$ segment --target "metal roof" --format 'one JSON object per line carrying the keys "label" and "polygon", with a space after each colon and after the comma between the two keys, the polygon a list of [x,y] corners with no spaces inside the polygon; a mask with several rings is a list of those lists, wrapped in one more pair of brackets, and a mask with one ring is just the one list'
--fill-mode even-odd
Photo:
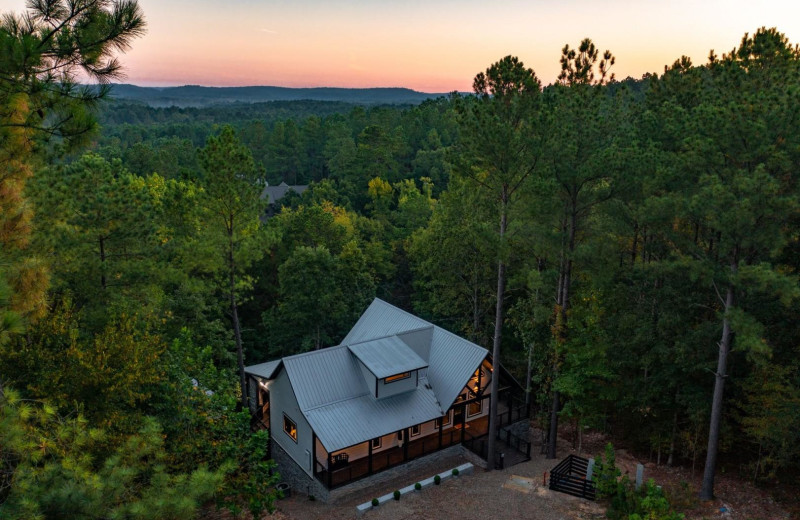
{"label": "metal roof", "polygon": [[245,371],[246,373],[266,379],[272,379],[281,363],[282,360],[279,359],[259,364],[245,367]]}
{"label": "metal roof", "polygon": [[[360,318],[341,345],[296,355],[246,368],[247,373],[271,379],[282,362],[302,412],[326,449],[331,452],[361,443],[370,439],[438,418],[451,406],[487,354],[488,350],[376,298]],[[427,367],[427,377],[422,372],[416,390],[376,400],[366,384],[359,367],[359,358],[378,378]]]}
{"label": "metal roof", "polygon": [[283,361],[301,410],[306,410],[338,401],[364,395],[369,393],[354,356],[349,351],[346,346],[341,345],[287,357]]}
{"label": "metal roof", "polygon": [[432,324],[389,304],[376,297],[351,330],[343,340],[341,344],[352,344],[367,340],[393,335],[403,332],[423,328]]}
{"label": "metal roof", "polygon": [[427,389],[424,384],[425,380],[421,379],[417,390],[378,400],[368,395],[334,403],[311,410],[305,411],[306,418],[322,444],[329,453],[361,443],[377,437],[398,431],[405,428],[441,417],[443,413],[432,390]]}
{"label": "metal roof", "polygon": [[284,182],[282,182],[277,186],[266,186],[262,192],[260,198],[263,199],[267,199],[267,204],[273,204],[284,197],[289,190],[295,191],[297,194],[301,194],[307,190],[308,186],[306,185],[288,185]]}
{"label": "metal roof", "polygon": [[351,352],[378,378],[382,378],[427,367],[428,363],[419,356],[404,342],[396,336],[387,336],[389,337],[371,340],[347,346]]}
{"label": "metal roof", "polygon": [[487,350],[439,327],[434,326],[427,377],[437,396],[443,410],[448,410],[488,353]]}

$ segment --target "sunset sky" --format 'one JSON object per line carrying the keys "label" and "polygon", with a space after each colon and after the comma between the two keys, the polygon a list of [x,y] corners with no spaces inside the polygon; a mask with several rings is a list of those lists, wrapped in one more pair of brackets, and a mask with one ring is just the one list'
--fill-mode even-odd
{"label": "sunset sky", "polygon": [[[507,54],[518,55],[547,84],[558,76],[560,50],[566,42],[574,46],[584,37],[591,37],[601,50],[610,49],[618,60],[613,70],[619,78],[663,71],[663,66],[686,54],[696,63],[704,62],[711,48],[722,54],[738,44],[744,32],[753,32],[760,26],[775,26],[794,42],[800,42],[800,1],[630,0],[560,1],[376,0],[138,0],[148,21],[148,31],[122,59],[127,73],[126,82],[150,86],[194,84],[219,86],[248,85],[367,87],[406,87],[429,92],[469,91],[474,75]],[[22,11],[25,0],[0,0],[0,11]]]}

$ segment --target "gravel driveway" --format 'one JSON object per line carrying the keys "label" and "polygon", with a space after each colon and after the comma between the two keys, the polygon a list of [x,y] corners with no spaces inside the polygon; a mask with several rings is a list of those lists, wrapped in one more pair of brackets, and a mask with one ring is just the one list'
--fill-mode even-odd
{"label": "gravel driveway", "polygon": [[[392,501],[366,512],[361,518],[366,520],[439,519],[474,519],[484,517],[496,519],[525,519],[540,520],[604,518],[604,511],[595,503],[551,491],[542,486],[542,473],[554,467],[557,461],[547,460],[537,452],[530,461],[499,471],[487,472],[477,466],[473,474],[446,480],[440,485],[405,495],[398,502]],[[386,483],[340,498],[334,505],[309,501],[304,495],[278,501],[278,511],[273,515],[264,518],[302,520],[349,519],[356,517],[355,506],[372,498],[385,494],[466,462],[463,457],[454,456],[449,459],[421,468],[414,474],[403,475],[402,481]],[[512,475],[533,478],[533,489],[526,493],[503,485],[509,483]],[[559,460],[567,455],[568,451],[559,452]]]}

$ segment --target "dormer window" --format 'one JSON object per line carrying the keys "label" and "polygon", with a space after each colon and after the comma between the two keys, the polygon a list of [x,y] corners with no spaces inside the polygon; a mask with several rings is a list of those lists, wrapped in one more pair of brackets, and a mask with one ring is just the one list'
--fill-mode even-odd
{"label": "dormer window", "polygon": [[384,380],[385,383],[390,383],[409,378],[411,377],[411,372],[405,372],[403,373],[386,377]]}

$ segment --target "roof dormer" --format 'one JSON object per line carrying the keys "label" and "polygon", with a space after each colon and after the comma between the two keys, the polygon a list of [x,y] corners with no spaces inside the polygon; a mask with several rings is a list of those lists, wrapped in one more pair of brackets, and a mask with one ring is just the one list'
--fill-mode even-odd
{"label": "roof dormer", "polygon": [[394,395],[416,389],[419,379],[419,370],[428,367],[428,363],[423,359],[403,341],[396,336],[388,336],[383,338],[367,341],[348,346],[349,350],[357,359],[360,365],[362,374],[371,393],[378,399]]}

